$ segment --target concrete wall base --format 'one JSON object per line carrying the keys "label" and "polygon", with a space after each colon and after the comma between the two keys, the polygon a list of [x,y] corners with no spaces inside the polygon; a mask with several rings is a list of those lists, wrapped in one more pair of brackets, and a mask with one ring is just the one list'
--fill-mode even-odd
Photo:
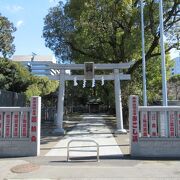
{"label": "concrete wall base", "polygon": [[133,143],[131,149],[131,156],[136,157],[180,157],[180,139],[174,138],[151,138],[153,139],[147,138],[139,138],[139,139],[138,143]]}
{"label": "concrete wall base", "polygon": [[0,140],[0,157],[16,157],[33,156],[37,156],[38,154],[37,150],[37,146],[36,143],[30,141],[30,139],[24,140],[16,140],[12,139],[14,140]]}

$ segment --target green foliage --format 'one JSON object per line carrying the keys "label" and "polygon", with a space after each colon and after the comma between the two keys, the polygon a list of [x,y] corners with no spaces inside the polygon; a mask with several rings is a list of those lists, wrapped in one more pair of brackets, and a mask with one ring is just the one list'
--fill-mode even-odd
{"label": "green foliage", "polygon": [[16,92],[20,93],[25,91],[29,85],[30,84],[29,80],[30,74],[28,70],[18,63],[12,62],[6,59],[1,58],[0,61],[0,89],[2,89]]}
{"label": "green foliage", "polygon": [[25,94],[28,100],[31,100],[29,99],[33,96],[40,96],[41,94],[41,92],[37,84],[33,84],[29,86],[28,85],[27,91],[26,89]]}
{"label": "green foliage", "polygon": [[16,31],[16,29],[12,23],[5,17],[0,14],[0,52],[3,56],[4,58],[12,56],[13,52],[14,54],[15,48],[15,47],[13,43],[14,38],[12,34]]}
{"label": "green foliage", "polygon": [[[52,8],[49,10],[49,14],[46,17],[44,21],[45,21],[44,31],[43,32],[43,36],[46,37],[46,43],[45,45],[51,49],[53,51],[54,51],[56,57],[63,60],[69,60],[70,52],[66,40],[67,42],[67,38],[65,37],[69,37],[73,29],[73,25],[71,19],[68,17],[64,15],[63,6],[62,8],[62,3],[59,3],[59,6]],[[61,24],[61,26],[58,25]]]}
{"label": "green foliage", "polygon": [[0,89],[11,91],[15,92],[20,93],[24,92],[28,101],[31,97],[32,96],[42,96],[50,94],[51,92],[55,92],[56,91],[58,86],[58,82],[49,80],[48,79],[47,77],[42,77],[34,76],[23,66],[19,63],[14,62],[7,60],[9,59],[0,58]]}
{"label": "green foliage", "polygon": [[28,87],[25,93],[27,98],[29,99],[33,96],[44,96],[56,91],[58,87],[58,82],[56,81],[50,80],[49,81],[47,77],[41,77],[35,76],[31,76],[31,85],[29,86]]}
{"label": "green foliage", "polygon": [[180,86],[179,82],[180,84],[180,75],[179,74],[177,75],[172,76],[169,80],[169,82],[176,83],[174,84],[178,83],[176,84]]}
{"label": "green foliage", "polygon": [[[81,63],[89,61],[92,61],[96,63],[117,63],[134,61],[134,65],[123,73],[131,74],[132,80],[129,82],[122,82],[122,97],[125,104],[127,105],[129,94],[138,94],[142,100],[142,74],[141,39],[141,32],[140,11],[139,0],[96,0],[69,0],[64,6],[61,2],[58,6],[51,8],[48,14],[45,18],[44,24],[43,37],[45,38],[46,46],[53,50],[58,58],[60,58],[72,61],[76,63]],[[162,84],[161,79],[160,50],[159,41],[160,37],[159,26],[159,13],[157,1],[152,0],[147,0],[144,5],[145,31],[145,43],[147,72],[147,80],[148,102],[151,103],[156,100],[161,99],[161,89]],[[164,0],[164,22],[165,32],[168,39],[166,46],[167,75],[171,66],[168,52],[173,48],[178,46],[179,31],[172,31],[179,22],[178,0],[174,0],[171,4],[168,0]],[[112,81],[106,87],[96,86],[96,94],[104,99],[104,102],[108,102],[113,104],[113,94],[114,90]],[[174,39],[170,39],[170,38],[173,34]],[[84,96],[87,91],[84,91]],[[83,97],[83,90],[81,94]]]}
{"label": "green foliage", "polygon": [[175,75],[171,77],[168,82],[168,86],[169,98],[172,100],[180,100],[180,75]]}
{"label": "green foliage", "polygon": [[78,82],[78,86],[74,87],[72,82],[71,81],[66,84],[65,103],[66,106],[66,102],[69,107],[71,105],[76,106],[81,105],[85,105],[90,101],[93,99],[99,100],[102,104],[106,105],[111,108],[112,107],[114,107],[114,93],[112,93],[114,88],[114,86],[112,82],[106,81],[105,82],[104,86],[101,86],[101,82],[100,81],[96,81],[96,86],[92,88],[92,82],[93,81],[89,80],[86,82],[86,86],[85,88],[81,87],[83,86],[83,82],[81,81]]}
{"label": "green foliage", "polygon": [[[140,8],[137,0],[121,0],[123,1],[111,0],[107,1],[103,0],[93,1],[95,0],[69,0],[64,7],[61,2],[57,7],[51,8],[48,14],[45,18],[44,24],[43,37],[45,38],[46,46],[52,49],[57,57],[60,58],[77,62],[92,61],[96,62],[113,63],[126,62],[132,59],[137,61],[130,71],[134,71],[141,63],[141,47]],[[158,56],[160,51],[157,51],[159,40],[159,31],[158,27],[159,23],[159,16],[158,5],[155,1],[149,0],[145,2],[145,25],[146,47],[146,60],[148,61],[151,57]],[[166,0],[164,1],[165,7],[165,16],[166,18],[164,23],[167,36],[171,33],[172,25],[176,25],[178,22],[178,1],[176,0],[172,3]],[[178,42],[177,43],[179,32],[173,33],[175,40],[168,42],[167,51],[168,51],[172,48],[177,46]]]}
{"label": "green foliage", "polygon": [[[160,56],[159,58],[153,57],[155,58],[151,58],[146,65],[146,80],[147,92],[147,96],[148,104],[152,105],[155,101],[160,101],[162,98],[162,79],[161,64],[161,60]],[[143,104],[143,93],[142,88],[143,90],[143,84],[142,79],[143,81],[142,72],[142,66],[139,67],[139,68],[135,70],[133,74],[131,74],[131,81],[123,81],[122,84],[122,95],[123,105],[124,103],[127,107],[128,105],[128,98],[130,94],[138,95],[139,96],[139,100],[141,105]],[[166,63],[167,71],[167,81],[170,77],[170,70],[172,66],[172,62],[169,55],[167,55]]]}

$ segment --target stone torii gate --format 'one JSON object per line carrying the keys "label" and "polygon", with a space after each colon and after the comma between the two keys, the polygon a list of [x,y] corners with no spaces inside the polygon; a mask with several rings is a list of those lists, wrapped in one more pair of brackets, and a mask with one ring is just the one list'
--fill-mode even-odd
{"label": "stone torii gate", "polygon": [[[50,79],[55,80],[59,80],[60,85],[59,88],[58,102],[57,117],[56,127],[57,127],[54,132],[57,133],[64,133],[63,124],[64,105],[65,85],[65,81],[70,80],[75,80],[73,79],[79,80],[83,80],[85,79],[85,75],[73,75],[65,73],[66,70],[84,70],[85,68],[85,64],[49,64],[48,67],[42,68],[48,70],[48,69],[51,71],[52,75],[48,76]],[[120,70],[124,69],[128,69],[133,63],[132,62],[128,63],[110,64],[93,64],[93,71],[96,70],[112,70],[112,74],[106,75],[94,75],[93,78],[95,80],[102,80],[102,76],[104,80],[114,80],[115,101],[116,109],[117,133],[126,133],[126,131],[123,126],[122,106],[121,97],[121,92],[120,81],[123,80],[130,80],[130,76],[131,75],[127,74],[120,73]]]}

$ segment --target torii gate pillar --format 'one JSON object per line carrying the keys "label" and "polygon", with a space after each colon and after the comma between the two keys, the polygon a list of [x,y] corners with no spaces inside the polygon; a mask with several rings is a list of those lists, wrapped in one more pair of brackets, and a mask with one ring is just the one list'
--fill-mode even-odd
{"label": "torii gate pillar", "polygon": [[114,82],[115,96],[115,100],[116,112],[116,116],[117,128],[116,133],[126,133],[128,132],[124,129],[123,124],[122,106],[121,95],[120,79],[119,76],[119,69],[114,69]]}
{"label": "torii gate pillar", "polygon": [[54,133],[64,134],[63,123],[64,107],[64,102],[65,86],[65,77],[64,79],[65,74],[65,70],[63,68],[61,71],[60,69],[60,74],[59,85],[58,100],[57,114],[56,125],[56,130],[55,128]]}

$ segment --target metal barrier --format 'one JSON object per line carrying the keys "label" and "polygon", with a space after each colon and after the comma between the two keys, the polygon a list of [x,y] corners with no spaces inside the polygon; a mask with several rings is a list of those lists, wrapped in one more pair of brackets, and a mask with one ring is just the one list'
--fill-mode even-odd
{"label": "metal barrier", "polygon": [[[70,153],[69,152],[75,151],[73,152],[77,151],[75,152],[79,151],[81,150],[70,149],[70,144],[73,142],[91,142],[95,144],[96,144],[97,150],[96,148],[97,156],[97,162],[99,162],[99,144],[94,140],[81,140],[77,139],[79,140],[73,139],[75,140],[71,140],[68,142],[67,149],[67,161],[71,160],[70,159],[70,154],[69,156]],[[83,147],[87,147],[85,146],[80,146]],[[94,152],[96,151],[92,151],[90,152]]]}

